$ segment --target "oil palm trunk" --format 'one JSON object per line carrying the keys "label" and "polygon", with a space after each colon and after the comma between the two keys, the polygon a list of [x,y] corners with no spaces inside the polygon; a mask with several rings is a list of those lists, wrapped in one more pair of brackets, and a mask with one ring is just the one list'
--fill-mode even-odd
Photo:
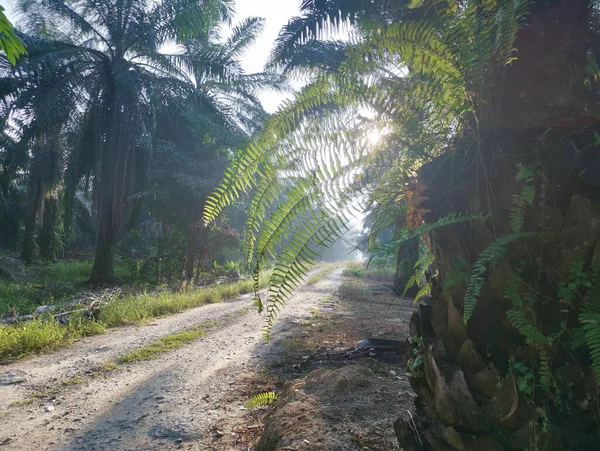
{"label": "oil palm trunk", "polygon": [[[575,324],[587,301],[567,305],[559,294],[570,278],[570,267],[590,268],[600,257],[600,231],[595,225],[600,219],[597,185],[600,181],[600,163],[595,156],[594,131],[600,124],[584,112],[584,84],[590,8],[588,0],[533,1],[527,25],[522,28],[515,43],[518,59],[509,67],[490,108],[485,128],[477,141],[456,140],[457,155],[467,155],[459,182],[451,180],[457,157],[440,158],[420,169],[420,180],[428,187],[423,208],[430,209],[426,222],[435,222],[452,212],[464,210],[466,195],[471,212],[490,212],[491,218],[483,224],[459,225],[436,229],[430,234],[439,275],[432,285],[432,303],[421,306],[411,321],[412,348],[407,356],[421,422],[398,420],[394,427],[405,450],[425,448],[439,450],[597,449],[600,445],[596,408],[589,400],[597,398],[597,388],[589,359],[570,340],[562,341],[562,333]],[[483,272],[476,308],[466,325],[462,315],[470,310],[468,286],[448,283],[457,258],[475,264],[495,240],[528,232],[534,233],[498,249],[497,263]],[[536,193],[524,209],[515,211],[515,203],[527,185]],[[529,168],[531,176],[523,177],[522,167]],[[461,189],[447,189],[452,183],[460,183]],[[521,215],[520,225],[510,220]]]}

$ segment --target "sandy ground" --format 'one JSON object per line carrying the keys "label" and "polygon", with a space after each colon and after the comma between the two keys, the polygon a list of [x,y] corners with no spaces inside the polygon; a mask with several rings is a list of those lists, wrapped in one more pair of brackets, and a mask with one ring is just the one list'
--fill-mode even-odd
{"label": "sandy ground", "polygon": [[[0,373],[11,370],[19,370],[27,373],[28,381],[16,385],[0,386],[0,450],[154,450],[165,449],[226,450],[218,443],[222,433],[218,427],[224,417],[230,423],[245,413],[242,401],[222,402],[223,394],[234,390],[237,383],[246,375],[260,370],[260,357],[268,352],[269,345],[262,338],[260,330],[264,320],[251,305],[251,295],[246,295],[232,301],[200,307],[181,314],[159,319],[146,326],[124,328],[79,341],[68,348],[0,367]],[[162,355],[158,359],[122,366],[115,371],[93,377],[87,375],[105,362],[119,355],[187,327],[216,320],[223,323],[206,336],[182,348]],[[303,318],[338,287],[341,281],[341,270],[337,270],[315,285],[304,287],[290,299],[276,329],[283,329]],[[57,392],[26,405],[13,405],[31,397],[37,391],[58,388]],[[83,377],[78,383],[60,386],[60,382],[78,375]]]}

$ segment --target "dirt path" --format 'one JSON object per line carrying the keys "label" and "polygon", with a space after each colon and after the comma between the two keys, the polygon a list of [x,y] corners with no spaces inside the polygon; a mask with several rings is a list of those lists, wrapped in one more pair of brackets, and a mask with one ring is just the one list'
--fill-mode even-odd
{"label": "dirt path", "polygon": [[[68,348],[0,368],[0,373],[10,370],[24,371],[28,376],[28,382],[0,387],[0,447],[7,450],[83,450],[220,449],[212,444],[215,434],[221,434],[213,427],[223,415],[231,417],[231,411],[244,409],[242,404],[220,403],[220,399],[245,374],[259,369],[260,357],[270,347],[262,340],[260,329],[264,320],[251,306],[251,296],[245,295],[233,301],[205,306],[176,315],[156,320],[148,326],[123,328],[98,336],[85,339]],[[128,351],[185,328],[216,319],[223,324],[203,338],[180,349],[163,354],[159,359],[122,366],[116,370],[96,377],[85,376],[103,363]],[[282,328],[307,314],[340,285],[342,270],[337,270],[315,285],[305,287],[292,297],[278,324]],[[59,390],[50,397],[24,405],[13,405],[31,397],[33,392],[59,386]],[[59,381],[71,380],[76,382],[60,386]]]}

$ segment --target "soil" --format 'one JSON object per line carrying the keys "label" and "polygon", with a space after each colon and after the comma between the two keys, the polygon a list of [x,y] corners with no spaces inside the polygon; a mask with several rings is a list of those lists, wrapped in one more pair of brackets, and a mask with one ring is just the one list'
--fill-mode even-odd
{"label": "soil", "polygon": [[[362,412],[346,404],[352,418],[332,416],[321,432],[328,435],[334,427],[348,429],[354,448],[322,448],[310,444],[315,431],[299,426],[291,431],[303,440],[291,449],[395,449],[379,447],[371,432],[381,434],[380,446],[391,444],[393,421],[409,409],[411,394],[399,355],[375,355],[372,363],[367,354],[351,351],[358,339],[368,337],[405,338],[412,304],[405,301],[401,309],[382,301],[391,297],[368,286],[362,288],[368,302],[353,303],[331,295],[341,285],[342,277],[339,269],[314,285],[306,286],[290,299],[277,324],[272,343],[266,343],[260,334],[264,318],[256,313],[249,294],[228,302],[200,307],[180,314],[158,319],[146,326],[122,328],[82,340],[67,348],[0,367],[0,373],[10,372],[21,376],[20,382],[0,387],[0,447],[6,450],[134,450],[144,449],[254,450],[264,429],[263,416],[268,408],[246,409],[244,403],[256,393],[273,390],[283,394],[282,405],[291,387],[312,371],[359,366],[374,374],[367,391],[361,386],[359,400],[372,397],[365,425],[361,421]],[[111,371],[100,371],[102,364],[158,338],[207,321],[220,322],[206,336],[182,348],[163,354],[158,359],[122,365]],[[329,404],[317,390],[312,393],[311,416],[322,418]],[[356,397],[345,394],[339,398],[347,401]]]}

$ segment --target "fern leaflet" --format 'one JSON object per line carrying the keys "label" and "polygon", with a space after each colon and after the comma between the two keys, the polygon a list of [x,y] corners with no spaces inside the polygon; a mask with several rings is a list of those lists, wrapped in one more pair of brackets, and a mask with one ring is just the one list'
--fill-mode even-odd
{"label": "fern leaflet", "polygon": [[264,392],[256,395],[246,402],[245,407],[251,409],[261,406],[265,405],[269,405],[278,400],[280,396],[274,392]]}
{"label": "fern leaflet", "polygon": [[485,249],[481,253],[477,261],[475,262],[466,292],[464,300],[464,311],[463,315],[465,324],[469,321],[473,314],[477,303],[477,298],[485,281],[484,275],[489,271],[493,270],[498,263],[507,255],[507,245],[514,241],[527,237],[535,236],[535,233],[520,233],[518,234],[512,234],[499,238],[493,242]]}

